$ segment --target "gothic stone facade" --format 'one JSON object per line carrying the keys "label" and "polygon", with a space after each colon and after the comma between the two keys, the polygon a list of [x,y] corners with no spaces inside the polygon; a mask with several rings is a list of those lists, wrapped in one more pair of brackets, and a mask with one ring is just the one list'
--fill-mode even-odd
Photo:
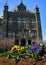
{"label": "gothic stone facade", "polygon": [[36,5],[34,12],[32,12],[28,10],[27,10],[26,6],[22,3],[20,3],[14,11],[9,11],[8,9],[8,5],[6,4],[4,5],[4,9],[2,23],[2,34],[3,38],[8,37],[6,38],[10,38],[10,37],[14,39],[15,40],[15,44],[26,45],[31,44],[32,40],[33,39],[39,37],[41,40],[42,38],[42,34],[41,27],[40,14],[38,6]]}

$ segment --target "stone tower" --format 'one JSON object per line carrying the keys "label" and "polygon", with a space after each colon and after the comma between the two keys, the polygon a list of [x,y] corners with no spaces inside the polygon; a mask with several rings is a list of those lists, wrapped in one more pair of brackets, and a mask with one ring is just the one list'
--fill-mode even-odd
{"label": "stone tower", "polygon": [[41,40],[42,39],[42,35],[41,24],[40,15],[39,8],[36,4],[35,11],[35,17],[36,21],[37,33],[37,38],[38,36]]}
{"label": "stone tower", "polygon": [[3,17],[3,37],[8,37],[8,7],[7,2],[4,6]]}

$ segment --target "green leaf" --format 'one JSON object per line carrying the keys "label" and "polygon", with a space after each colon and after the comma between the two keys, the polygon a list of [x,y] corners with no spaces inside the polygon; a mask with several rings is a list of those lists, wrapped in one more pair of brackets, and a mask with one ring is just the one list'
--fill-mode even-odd
{"label": "green leaf", "polygon": [[35,55],[33,57],[37,60],[41,57],[37,54],[33,54]]}

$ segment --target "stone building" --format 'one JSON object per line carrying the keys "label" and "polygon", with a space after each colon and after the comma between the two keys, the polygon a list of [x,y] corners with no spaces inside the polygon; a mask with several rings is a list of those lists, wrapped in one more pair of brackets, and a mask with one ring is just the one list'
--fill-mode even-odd
{"label": "stone building", "polygon": [[0,39],[2,39],[2,18],[0,18]]}
{"label": "stone building", "polygon": [[42,35],[41,26],[40,16],[39,7],[36,5],[34,12],[33,12],[29,10],[28,11],[26,7],[22,2],[17,6],[18,7],[13,10],[15,11],[9,11],[9,6],[8,8],[7,2],[4,6],[3,16],[2,23],[2,38],[13,38],[15,42],[15,44],[26,45],[31,44],[32,43],[32,39],[39,37],[41,39],[42,39]]}

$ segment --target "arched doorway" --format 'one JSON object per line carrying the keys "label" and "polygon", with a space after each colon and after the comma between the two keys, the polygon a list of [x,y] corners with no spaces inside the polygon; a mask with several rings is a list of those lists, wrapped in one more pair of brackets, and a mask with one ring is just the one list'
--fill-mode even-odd
{"label": "arched doorway", "polygon": [[31,45],[31,40],[28,40],[28,45]]}
{"label": "arched doorway", "polygon": [[21,46],[25,46],[26,44],[26,39],[24,38],[22,39],[21,40]]}
{"label": "arched doorway", "polygon": [[17,45],[19,45],[19,41],[20,40],[16,39],[14,44]]}

